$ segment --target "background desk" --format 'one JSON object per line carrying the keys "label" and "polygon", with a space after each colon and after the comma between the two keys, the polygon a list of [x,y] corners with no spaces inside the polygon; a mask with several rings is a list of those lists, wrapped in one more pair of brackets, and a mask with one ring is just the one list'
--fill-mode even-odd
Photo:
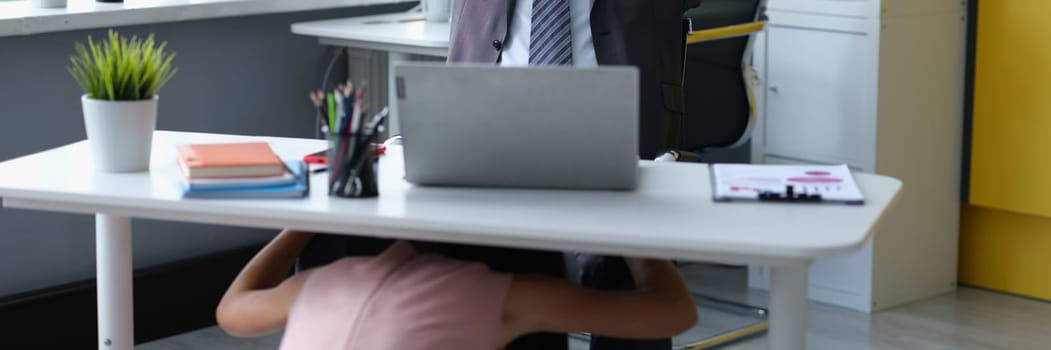
{"label": "background desk", "polygon": [[369,101],[372,106],[390,106],[390,133],[398,133],[396,106],[389,103],[387,97],[394,95],[394,85],[390,79],[392,70],[396,62],[413,59],[413,55],[425,56],[432,60],[444,60],[448,52],[450,32],[450,22],[422,22],[423,13],[400,12],[390,14],[296,23],[291,26],[292,33],[317,37],[321,44],[343,47],[359,50],[348,50],[348,71],[351,78],[358,79],[366,77],[373,92]]}
{"label": "background desk", "polygon": [[864,174],[855,175],[867,200],[864,206],[800,205],[773,203],[715,203],[711,201],[708,166],[701,164],[641,162],[639,189],[631,192],[527,190],[417,187],[404,182],[399,148],[394,148],[380,163],[380,197],[372,199],[330,198],[325,191],[327,175],[314,175],[310,198],[287,200],[181,200],[174,145],[189,143],[224,142],[264,139],[283,157],[297,157],[326,147],[323,140],[269,138],[162,131],[155,133],[151,172],[123,174],[93,173],[88,143],[81,142],[0,163],[0,194],[6,207],[96,214],[99,303],[99,349],[132,349],[131,217],[278,229],[289,228],[336,233],[584,252],[733,263],[771,264],[770,341],[771,349],[805,349],[808,266],[815,257],[853,251],[865,244],[889,207],[898,199],[901,183],[893,178]]}

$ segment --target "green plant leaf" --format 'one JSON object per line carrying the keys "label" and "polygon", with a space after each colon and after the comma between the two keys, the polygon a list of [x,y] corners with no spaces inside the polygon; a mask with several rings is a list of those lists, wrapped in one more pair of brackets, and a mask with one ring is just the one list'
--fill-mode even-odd
{"label": "green plant leaf", "polygon": [[92,98],[106,100],[140,100],[153,98],[163,86],[173,78],[177,70],[172,67],[174,53],[165,53],[166,42],[157,44],[152,33],[144,39],[137,36],[125,37],[111,29],[104,40],[97,42],[89,35],[87,46],[79,42],[74,44],[74,53],[70,58],[70,65],[65,68],[84,92]]}

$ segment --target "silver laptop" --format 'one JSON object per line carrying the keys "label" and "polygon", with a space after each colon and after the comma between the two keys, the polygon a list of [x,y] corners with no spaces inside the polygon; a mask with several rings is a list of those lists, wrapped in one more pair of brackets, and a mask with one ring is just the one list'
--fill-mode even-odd
{"label": "silver laptop", "polygon": [[499,67],[492,65],[448,65],[441,63],[405,62],[395,67],[397,118],[403,140],[406,181],[426,185],[582,189],[634,189],[638,170],[638,153],[639,77],[634,67],[587,68],[551,67]]}

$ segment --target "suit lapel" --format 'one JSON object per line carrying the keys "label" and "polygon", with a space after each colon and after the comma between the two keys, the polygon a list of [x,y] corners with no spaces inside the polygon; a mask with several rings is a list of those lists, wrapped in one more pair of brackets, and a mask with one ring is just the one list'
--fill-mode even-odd
{"label": "suit lapel", "polygon": [[[513,15],[514,10],[517,6],[517,3],[519,0],[506,0],[505,3],[506,7],[504,11],[505,15],[505,20],[507,28],[507,32],[509,33],[511,24],[514,14]],[[522,1],[533,1],[531,0],[521,0]]]}

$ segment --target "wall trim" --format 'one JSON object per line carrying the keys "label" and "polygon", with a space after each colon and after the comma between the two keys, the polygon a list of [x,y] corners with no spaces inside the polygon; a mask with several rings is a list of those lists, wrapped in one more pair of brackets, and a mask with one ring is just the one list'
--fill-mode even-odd
{"label": "wall trim", "polygon": [[[222,295],[235,276],[263,245],[259,244],[136,270],[134,276],[135,343],[139,344],[215,325],[214,312]],[[92,279],[27,292],[0,298],[0,327],[5,335],[3,348],[76,349],[95,348],[97,343],[96,282]]]}
{"label": "wall trim", "polygon": [[1045,277],[1051,275],[1051,256],[1045,251],[1051,244],[1051,218],[1047,218],[995,209],[964,205],[961,210],[959,282],[963,284],[1047,301],[1051,301],[1051,280]]}

